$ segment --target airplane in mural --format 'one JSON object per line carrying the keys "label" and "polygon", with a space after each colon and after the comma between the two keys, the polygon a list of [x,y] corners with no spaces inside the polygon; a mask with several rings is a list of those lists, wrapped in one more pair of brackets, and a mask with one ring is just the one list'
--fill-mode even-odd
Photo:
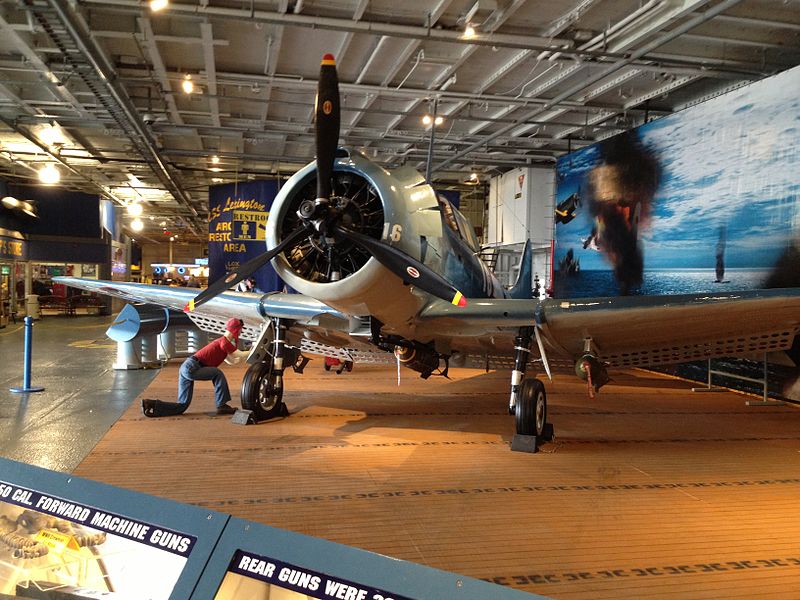
{"label": "airplane in mural", "polygon": [[[260,421],[283,413],[284,369],[301,363],[308,354],[355,362],[397,362],[427,377],[453,367],[511,368],[509,413],[515,416],[517,434],[546,438],[550,434],[545,387],[540,379],[525,377],[528,366],[535,362],[550,378],[553,364],[566,362],[586,384],[591,395],[609,381],[608,367],[668,364],[717,356],[738,356],[789,349],[800,330],[800,288],[671,296],[535,299],[531,287],[531,252],[526,247],[517,284],[506,290],[478,257],[479,247],[468,221],[445,199],[438,196],[420,173],[405,167],[390,172],[354,150],[339,148],[339,97],[334,58],[327,54],[322,61],[316,112],[317,160],[297,172],[283,187],[273,203],[267,226],[267,250],[217,281],[196,296],[192,289],[62,277],[57,282],[91,291],[186,312],[201,329],[220,334],[228,317],[239,317],[246,323],[241,338],[252,342],[248,370],[242,381],[241,402]],[[269,262],[296,293],[275,292],[260,294],[234,292],[229,289]]]}

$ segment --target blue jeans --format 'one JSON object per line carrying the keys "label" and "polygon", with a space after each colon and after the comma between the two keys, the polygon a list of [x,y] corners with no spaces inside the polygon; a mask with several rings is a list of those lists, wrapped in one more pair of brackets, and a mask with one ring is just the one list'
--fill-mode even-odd
{"label": "blue jeans", "polygon": [[217,407],[227,403],[231,400],[230,392],[226,378],[223,372],[217,367],[204,367],[196,357],[192,356],[183,361],[179,371],[178,403],[188,406],[191,402],[193,394],[194,381],[200,380],[205,381],[210,380],[214,383],[215,397],[215,403]]}

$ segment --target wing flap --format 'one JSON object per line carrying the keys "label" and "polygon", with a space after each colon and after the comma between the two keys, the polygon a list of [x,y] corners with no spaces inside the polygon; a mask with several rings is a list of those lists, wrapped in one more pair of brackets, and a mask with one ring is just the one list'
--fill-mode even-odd
{"label": "wing flap", "polygon": [[600,359],[616,366],[637,366],[673,363],[716,356],[741,356],[790,348],[794,338],[800,331],[800,289],[793,288],[721,294],[704,294],[673,296],[605,298],[557,301],[550,300],[543,303],[540,314],[541,324],[548,341],[568,355],[577,356],[583,351],[589,338]]}

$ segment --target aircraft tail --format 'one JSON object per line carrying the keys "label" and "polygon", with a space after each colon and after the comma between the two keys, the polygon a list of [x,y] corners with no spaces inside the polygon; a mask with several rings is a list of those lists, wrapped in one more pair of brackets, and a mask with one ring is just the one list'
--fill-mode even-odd
{"label": "aircraft tail", "polygon": [[515,299],[533,299],[532,278],[532,272],[533,254],[531,241],[527,240],[523,249],[522,257],[516,283],[508,291],[508,297]]}

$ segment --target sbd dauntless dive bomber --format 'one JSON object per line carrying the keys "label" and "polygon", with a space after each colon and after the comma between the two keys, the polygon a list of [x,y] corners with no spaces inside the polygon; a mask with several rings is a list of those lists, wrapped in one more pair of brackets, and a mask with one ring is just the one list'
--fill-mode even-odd
{"label": "sbd dauntless dive bomber", "polygon": [[[478,257],[478,243],[468,222],[447,200],[439,197],[419,173],[408,167],[389,172],[356,151],[337,147],[339,135],[339,93],[333,56],[325,55],[321,66],[316,112],[317,160],[297,172],[282,188],[272,206],[267,226],[267,250],[195,296],[191,289],[62,277],[56,281],[84,289],[178,310],[185,309],[199,328],[220,334],[228,317],[241,317],[246,325],[240,337],[254,343],[241,392],[241,404],[262,420],[282,413],[284,367],[301,365],[305,353],[358,362],[387,362],[396,360],[426,377],[449,366],[512,367],[509,412],[515,416],[517,434],[548,437],[546,391],[540,379],[524,378],[529,363],[538,360],[549,377],[551,359],[569,360],[592,394],[608,381],[607,367],[663,364],[716,356],[740,356],[790,348],[800,329],[800,288],[672,296],[533,300],[530,250],[526,247],[518,282],[512,289],[505,289]],[[270,261],[282,279],[298,293],[240,293],[227,290]]]}

